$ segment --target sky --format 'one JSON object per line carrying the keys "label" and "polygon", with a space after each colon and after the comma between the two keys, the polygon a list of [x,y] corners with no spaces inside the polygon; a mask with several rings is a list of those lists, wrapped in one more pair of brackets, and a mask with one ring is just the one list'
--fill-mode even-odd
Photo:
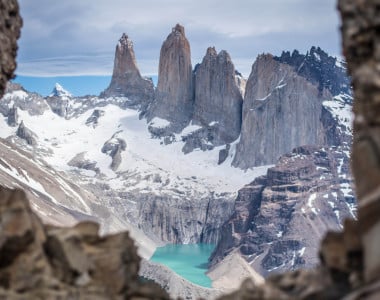
{"label": "sky", "polygon": [[24,23],[19,44],[17,74],[29,76],[108,75],[112,74],[115,47],[123,32],[127,33],[134,43],[134,48],[138,65],[143,75],[154,75],[158,73],[159,52],[162,44],[177,22],[182,24],[191,46],[192,60],[193,66],[201,61],[208,46],[215,46],[218,51],[225,50],[229,52],[237,70],[248,77],[253,63],[258,54],[265,53],[280,55],[282,51],[297,49],[304,53],[313,45],[319,46],[331,55],[340,56],[339,18],[334,0],[236,0],[232,1],[212,0],[68,0],[61,1],[40,0],[19,0],[21,12]]}

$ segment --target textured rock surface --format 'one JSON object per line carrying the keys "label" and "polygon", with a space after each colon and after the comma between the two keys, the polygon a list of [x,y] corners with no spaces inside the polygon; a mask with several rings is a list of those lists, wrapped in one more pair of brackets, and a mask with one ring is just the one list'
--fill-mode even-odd
{"label": "textured rock surface", "polygon": [[25,140],[28,145],[34,146],[37,144],[36,135],[31,130],[26,127],[23,121],[21,121],[16,133],[18,137]]}
{"label": "textured rock surface", "polygon": [[127,145],[125,141],[121,138],[117,137],[117,133],[115,133],[112,137],[112,138],[105,142],[101,150],[103,154],[104,153],[108,155],[112,158],[112,161],[110,166],[112,170],[116,171],[122,161],[121,154],[121,152],[126,150]]}
{"label": "textured rock surface", "polygon": [[194,106],[193,123],[203,126],[207,126],[213,123],[218,123],[218,135],[214,137],[213,144],[216,145],[229,143],[235,140],[239,136],[241,127],[241,122],[242,104],[243,100],[237,84],[235,80],[235,68],[228,53],[224,50],[217,54],[215,48],[209,47],[201,64],[196,67],[195,74],[195,99]]}
{"label": "textured rock surface", "polygon": [[329,90],[332,95],[337,95],[341,93],[351,94],[351,84],[350,79],[347,75],[346,70],[346,63],[340,61],[335,57],[330,56],[320,48],[312,46],[306,55],[301,54],[296,50],[294,50],[291,55],[288,51],[282,53],[281,57],[274,57],[274,59],[282,63],[292,66],[297,73],[309,81],[318,86],[318,90],[322,92],[325,89]]}
{"label": "textured rock surface", "polygon": [[259,56],[253,66],[252,71],[247,83],[243,107],[243,120],[241,132],[241,137],[233,165],[245,169],[250,167],[274,163],[283,153],[291,151],[294,147],[307,144],[316,145],[326,144],[325,132],[321,122],[322,106],[322,101],[333,97],[327,90],[319,91],[318,86],[314,85],[303,77],[297,74],[291,66],[280,63],[269,54]]}
{"label": "textured rock surface", "polygon": [[179,197],[174,197],[162,194],[159,196],[152,194],[148,194],[144,196],[139,195],[139,209],[138,224],[140,224],[140,228],[152,238],[156,237],[165,242],[185,244],[183,243],[215,243],[220,239],[221,227],[231,213],[233,204],[229,198],[218,197],[211,195],[207,199],[202,196],[189,198],[179,192]]}
{"label": "textured rock surface", "polygon": [[17,40],[20,35],[20,31],[22,24],[22,20],[19,14],[19,8],[18,4],[16,0],[1,0],[0,3],[0,68],[1,72],[0,77],[0,97],[3,95],[6,85],[9,79],[13,78],[13,73],[16,68],[16,62],[15,60],[17,52]]}
{"label": "textured rock surface", "polygon": [[93,113],[91,115],[86,121],[86,125],[89,126],[95,127],[97,126],[99,122],[99,118],[104,115],[104,111],[100,109],[94,109]]}
{"label": "textured rock surface", "polygon": [[13,107],[9,109],[7,122],[9,126],[14,127],[16,127],[18,124],[18,116],[17,107],[13,106]]}
{"label": "textured rock surface", "polygon": [[0,282],[1,290],[0,295],[5,299],[169,299],[168,295],[155,284],[139,282],[138,272],[140,260],[137,254],[133,241],[126,232],[100,237],[98,233],[99,225],[89,221],[80,223],[71,228],[62,228],[51,226],[44,226],[39,219],[31,210],[23,192],[17,190],[13,191],[2,187],[0,191],[0,221],[2,230],[0,234],[2,243],[0,245],[1,260],[0,267]]}
{"label": "textured rock surface", "polygon": [[351,188],[351,178],[347,175],[349,159],[341,149],[335,148],[330,149],[305,146],[294,149],[292,153],[282,156],[276,166],[269,169],[266,176],[258,178],[240,190],[235,203],[234,213],[228,222],[223,226],[221,239],[212,256],[212,263],[216,263],[224,258],[229,253],[238,249],[243,256],[257,272],[265,276],[273,272],[297,269],[303,267],[310,268],[318,263],[318,255],[316,251],[320,241],[328,229],[340,230],[344,217],[355,217],[355,201]]}
{"label": "textured rock surface", "polygon": [[153,83],[150,79],[142,77],[138,68],[133,47],[133,43],[125,33],[124,33],[120,39],[116,47],[113,73],[110,85],[101,95],[101,97],[122,96],[128,97],[130,101],[128,106],[139,108],[145,111],[147,107],[153,99],[154,92]]}
{"label": "textured rock surface", "polygon": [[159,65],[158,80],[155,99],[150,109],[148,116],[149,121],[155,117],[159,117],[171,122],[174,131],[178,131],[187,125],[190,120],[193,111],[194,95],[193,75],[192,70],[190,45],[185,35],[184,26],[177,24],[164,42],[161,48]]}

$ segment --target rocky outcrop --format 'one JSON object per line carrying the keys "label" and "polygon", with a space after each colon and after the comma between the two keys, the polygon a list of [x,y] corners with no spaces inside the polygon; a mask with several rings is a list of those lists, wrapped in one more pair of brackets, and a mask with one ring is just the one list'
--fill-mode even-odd
{"label": "rocky outcrop", "polygon": [[118,133],[115,133],[112,137],[112,138],[105,142],[101,150],[101,152],[106,154],[108,155],[112,158],[112,162],[111,163],[110,168],[115,171],[117,170],[122,161],[121,154],[121,152],[126,150],[126,141],[121,138],[117,137]]}
{"label": "rocky outcrop", "polygon": [[13,106],[13,107],[9,109],[7,121],[7,124],[12,127],[16,127],[18,124],[18,116],[17,107]]}
{"label": "rocky outcrop", "polygon": [[0,296],[5,299],[169,299],[168,295],[156,285],[152,283],[140,283],[138,275],[140,261],[133,241],[126,232],[100,237],[98,224],[89,221],[80,223],[71,228],[61,228],[42,224],[40,220],[32,211],[23,192],[11,190],[0,187],[0,219],[1,229],[0,238],[2,242],[0,246],[1,259],[0,268],[1,287]]}
{"label": "rocky outcrop", "polygon": [[355,201],[351,188],[351,181],[348,171],[349,158],[344,155],[344,150],[337,148],[318,148],[314,146],[305,146],[294,149],[292,153],[282,156],[276,166],[269,169],[266,176],[257,178],[250,184],[241,189],[236,200],[233,214],[229,221],[224,224],[222,230],[222,236],[212,256],[212,263],[215,264],[235,249],[239,249],[240,253],[258,273],[266,276],[272,272],[277,272],[305,267],[310,268],[318,263],[317,249],[320,241],[327,230],[339,230],[345,217],[355,217]]}
{"label": "rocky outcrop", "polygon": [[90,117],[87,119],[85,124],[88,126],[90,126],[90,125],[94,128],[98,125],[99,121],[99,118],[105,114],[104,110],[98,109],[94,109],[94,110]]}
{"label": "rocky outcrop", "polygon": [[16,135],[20,138],[26,141],[27,144],[33,146],[37,145],[37,141],[35,133],[34,133],[29,129],[26,127],[23,121],[22,120],[17,130]]}
{"label": "rocky outcrop", "polygon": [[22,24],[22,20],[19,13],[19,8],[18,4],[16,0],[0,0],[0,32],[1,36],[0,55],[0,99],[4,92],[8,80],[12,78],[14,74],[13,73],[16,68],[16,60],[15,60],[17,52],[17,39],[19,38]]}
{"label": "rocky outcrop", "polygon": [[86,159],[85,154],[86,156],[86,152],[81,152],[74,156],[67,164],[69,166],[75,167],[81,169],[93,171],[97,174],[101,173],[100,172],[100,170],[97,166],[97,162],[96,161],[92,161],[88,159]]}
{"label": "rocky outcrop", "polygon": [[351,94],[351,83],[346,71],[346,62],[340,61],[335,57],[330,56],[319,47],[313,47],[304,55],[295,50],[290,54],[289,50],[283,52],[280,57],[274,57],[275,60],[293,67],[299,75],[316,85],[321,92],[325,89],[329,90],[332,95],[335,96],[342,93],[347,94]]}
{"label": "rocky outcrop", "polygon": [[192,120],[194,124],[198,124],[202,126],[207,126],[214,123],[218,123],[218,133],[212,142],[215,145],[225,144],[236,140],[240,133],[241,125],[242,104],[243,100],[236,81],[234,66],[228,53],[223,50],[218,55],[214,47],[209,47],[201,64],[196,67],[195,74],[195,93],[194,112]]}
{"label": "rocky outcrop", "polygon": [[326,89],[320,91],[318,87],[303,77],[297,74],[293,67],[276,61],[272,55],[267,54],[259,56],[253,66],[252,71],[247,83],[243,111],[243,117],[240,142],[238,143],[233,165],[244,169],[261,165],[272,164],[283,154],[300,145],[322,145],[326,144],[325,130],[321,121],[322,107],[323,100],[332,98],[331,93]]}
{"label": "rocky outcrop", "polygon": [[172,123],[172,130],[178,132],[188,124],[193,113],[194,95],[194,89],[192,68],[191,59],[190,45],[185,35],[185,31],[183,26],[177,24],[167,38],[161,47],[159,64],[158,81],[155,98],[154,102],[149,110],[148,121],[152,120],[155,116],[167,120]]}
{"label": "rocky outcrop", "polygon": [[125,33],[124,33],[120,39],[116,47],[113,73],[110,85],[100,96],[103,97],[121,96],[129,98],[128,106],[131,107],[139,108],[144,111],[153,99],[154,89],[152,80],[142,77],[138,68],[133,47],[133,43]]}

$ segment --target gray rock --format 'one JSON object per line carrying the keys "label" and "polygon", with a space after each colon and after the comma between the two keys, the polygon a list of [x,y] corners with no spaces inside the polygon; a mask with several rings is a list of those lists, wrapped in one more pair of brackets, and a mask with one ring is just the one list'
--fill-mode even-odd
{"label": "gray rock", "polygon": [[144,111],[153,99],[154,89],[152,80],[142,77],[138,68],[133,47],[133,43],[125,33],[124,33],[120,39],[116,47],[113,73],[110,85],[100,96],[102,97],[123,96],[129,98],[128,107],[138,108]]}
{"label": "gray rock", "polygon": [[106,141],[101,149],[102,153],[105,153],[109,155],[112,159],[111,165],[110,166],[112,170],[116,171],[121,163],[122,159],[121,156],[121,152],[126,150],[126,144],[125,140],[122,139],[117,137],[117,133],[115,133],[110,140]]}
{"label": "gray rock", "polygon": [[209,47],[201,64],[196,67],[195,76],[195,99],[194,106],[193,123],[203,126],[207,126],[214,123],[218,123],[218,135],[214,137],[213,143],[215,146],[231,142],[237,139],[240,133],[242,113],[242,105],[243,99],[240,92],[239,87],[236,82],[235,68],[228,53],[224,50],[217,54],[215,48]]}
{"label": "gray rock", "polygon": [[161,47],[160,56],[158,80],[155,99],[150,108],[149,107],[148,121],[150,121],[155,117],[162,118],[171,122],[172,131],[180,132],[189,122],[193,112],[194,96],[194,90],[192,69],[191,58],[190,45],[185,35],[185,31],[183,26],[177,24],[167,38]]}
{"label": "gray rock", "polygon": [[98,125],[99,119],[99,118],[105,114],[105,111],[100,109],[95,109],[91,115],[86,121],[86,125],[88,126],[92,125],[94,128]]}
{"label": "gray rock", "polygon": [[22,120],[17,130],[16,135],[20,138],[25,140],[27,144],[33,146],[37,145],[37,141],[35,133],[34,133],[29,129],[26,127],[23,121]]}
{"label": "gray rock", "polygon": [[259,56],[253,66],[252,71],[247,83],[245,98],[243,106],[243,120],[240,141],[237,146],[237,151],[232,165],[245,169],[256,166],[272,164],[283,154],[300,145],[322,145],[326,144],[325,130],[321,121],[322,105],[323,100],[333,98],[328,90],[319,91],[318,87],[297,74],[291,66],[280,63],[269,54]]}
{"label": "gray rock", "polygon": [[191,152],[197,148],[203,151],[212,150],[214,146],[213,142],[218,140],[219,126],[216,124],[212,126],[206,126],[199,129],[187,135],[181,137],[185,144],[181,150],[186,154]]}
{"label": "gray rock", "polygon": [[219,156],[218,163],[219,165],[223,163],[227,158],[229,154],[230,146],[230,144],[227,144],[225,149],[220,150],[219,152]]}
{"label": "gray rock", "polygon": [[171,193],[163,192],[159,195],[152,193],[137,193],[130,192],[123,195],[124,200],[117,201],[115,196],[112,204],[117,210],[122,211],[126,200],[137,202],[136,212],[128,216],[132,223],[138,224],[139,228],[149,237],[157,242],[174,243],[211,243],[215,244],[220,238],[221,232],[221,227],[228,218],[232,212],[233,206],[233,197],[230,195],[215,195],[211,194],[207,195],[197,194],[194,196],[190,196],[185,192],[178,189],[173,189]]}
{"label": "gray rock", "polygon": [[76,167],[80,169],[90,170],[95,172],[99,174],[100,170],[97,166],[97,162],[95,161],[91,161],[85,158],[85,156],[86,152],[82,152],[74,156],[67,164],[70,166]]}
{"label": "gray rock", "polygon": [[291,53],[287,51],[282,52],[281,57],[274,57],[274,59],[282,63],[287,64],[293,67],[299,75],[316,85],[321,92],[325,89],[329,90],[332,95],[337,95],[341,93],[351,94],[351,82],[350,78],[347,74],[345,62],[337,62],[338,58],[329,55],[319,47],[313,46],[306,54],[302,54],[295,50]]}
{"label": "gray rock", "polygon": [[7,121],[8,125],[12,127],[16,127],[18,124],[18,116],[17,107],[13,106],[9,111],[8,113],[8,117]]}

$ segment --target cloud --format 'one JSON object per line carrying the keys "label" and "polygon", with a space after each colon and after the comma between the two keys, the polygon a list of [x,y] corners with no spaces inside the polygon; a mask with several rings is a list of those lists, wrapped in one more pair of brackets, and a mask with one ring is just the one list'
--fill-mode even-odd
{"label": "cloud", "polygon": [[136,56],[142,73],[147,74],[157,73],[159,53],[162,43],[176,23],[184,24],[192,50],[193,64],[200,62],[208,46],[215,46],[219,50],[224,49],[228,51],[235,62],[246,75],[257,54],[264,52],[278,54],[283,50],[297,49],[304,51],[314,45],[318,45],[334,55],[339,55],[338,18],[334,1],[328,0],[241,0],[231,1],[209,0],[163,0],[159,1],[149,0],[130,1],[120,0],[69,0],[61,1],[39,0],[20,0],[21,13],[25,22],[20,41],[18,73],[53,75],[86,74],[110,74],[112,70],[114,50],[117,41],[124,31],[134,40]]}

